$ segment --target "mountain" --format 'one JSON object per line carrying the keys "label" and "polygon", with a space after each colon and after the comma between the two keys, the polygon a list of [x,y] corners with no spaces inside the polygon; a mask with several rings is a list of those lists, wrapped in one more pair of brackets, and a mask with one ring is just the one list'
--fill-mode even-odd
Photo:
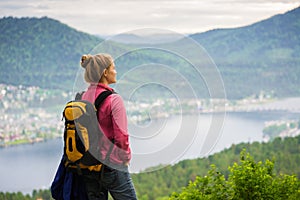
{"label": "mountain", "polygon": [[224,79],[226,89],[229,96],[239,97],[259,93],[259,90],[272,91],[279,96],[300,96],[300,64],[300,7],[283,14],[276,15],[268,19],[244,27],[229,29],[221,29],[213,30],[203,33],[194,34],[189,36],[204,47],[214,60],[219,68]]}
{"label": "mountain", "polygon": [[101,41],[101,39],[76,30],[56,20],[45,17],[41,18],[19,18],[7,17],[0,19],[0,70],[1,68],[0,82],[3,83],[17,85],[34,85],[46,88],[57,88],[66,89],[73,84],[75,75],[78,68],[81,55],[89,53],[91,49]]}
{"label": "mountain", "polygon": [[[223,79],[228,99],[236,99],[259,94],[263,91],[269,95],[280,97],[299,96],[300,92],[300,7],[286,13],[274,16],[268,19],[244,27],[228,29],[217,29],[188,36],[205,48],[217,66]],[[41,18],[19,18],[8,17],[0,19],[0,83],[19,85],[34,85],[46,88],[57,88],[68,90],[74,85],[74,79],[79,67],[79,61],[82,54],[90,53],[94,47],[104,40],[99,37],[90,35],[76,30],[56,20],[45,17]],[[117,60],[118,72],[119,77],[127,75],[129,70],[133,75],[125,83],[134,87],[134,83],[145,81],[145,74],[150,76],[148,71],[130,69],[130,66],[141,66],[151,63],[157,63],[183,70],[179,71],[194,88],[196,93],[201,97],[209,95],[204,83],[195,76],[195,72],[184,67],[184,59],[179,60],[177,55],[166,54],[167,51],[151,51],[147,48],[137,51],[125,44],[117,44],[118,40],[141,43],[146,39],[138,35],[128,35],[121,35],[105,47],[108,51],[117,52],[116,55],[126,52],[126,56],[120,56]],[[167,76],[163,73],[153,73],[155,79],[173,83],[178,90],[189,94],[183,82],[178,80],[177,76]],[[147,95],[152,94],[155,98],[163,88],[148,88],[149,83],[144,90],[139,90],[140,94]],[[183,51],[192,53],[194,49],[178,45]]]}
{"label": "mountain", "polygon": [[[178,34],[172,33],[156,33],[145,35],[133,33],[123,33],[125,34],[121,34],[108,38],[109,39],[113,41],[114,41],[127,44],[157,44],[162,43],[173,42],[182,39],[184,36]],[[143,30],[146,32],[149,30],[147,29]]]}

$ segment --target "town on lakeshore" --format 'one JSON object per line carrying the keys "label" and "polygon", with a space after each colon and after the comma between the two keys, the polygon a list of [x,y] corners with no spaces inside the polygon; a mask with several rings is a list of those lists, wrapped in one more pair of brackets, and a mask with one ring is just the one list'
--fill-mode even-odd
{"label": "town on lakeshore", "polygon": [[[63,131],[62,110],[66,102],[72,99],[72,92],[65,92],[53,90],[45,90],[35,86],[27,87],[21,85],[16,86],[0,84],[0,147],[4,147],[14,145],[40,142],[58,137],[62,137]],[[248,98],[239,100],[217,99],[163,99],[157,98],[156,100],[139,102],[137,101],[125,101],[129,123],[142,123],[155,118],[165,118],[176,115],[188,114],[192,115],[197,114],[202,114],[232,112],[251,112],[274,111],[289,111],[284,108],[272,107],[265,107],[264,105],[276,100],[272,96],[262,91],[259,95],[254,95]],[[294,120],[266,122],[266,126],[264,131],[266,141],[276,136],[284,137],[289,136],[294,136],[300,134],[299,127],[300,126],[299,119]],[[296,112],[300,112],[298,109]]]}

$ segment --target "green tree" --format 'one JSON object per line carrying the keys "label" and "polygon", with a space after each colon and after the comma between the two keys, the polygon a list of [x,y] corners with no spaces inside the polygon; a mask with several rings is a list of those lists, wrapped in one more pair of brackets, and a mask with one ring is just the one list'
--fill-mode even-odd
{"label": "green tree", "polygon": [[226,199],[241,200],[245,199],[249,200],[264,199],[289,200],[300,199],[300,182],[295,175],[276,175],[274,172],[274,162],[267,160],[263,163],[263,161],[255,162],[252,156],[244,150],[240,154],[240,163],[234,163],[229,169],[230,172],[227,181],[221,173],[217,171],[216,167],[212,164],[207,176],[202,177],[198,176],[194,182],[190,182],[188,186],[182,189],[181,193],[174,192],[169,199],[172,200],[187,200],[191,199],[195,200],[208,199]]}

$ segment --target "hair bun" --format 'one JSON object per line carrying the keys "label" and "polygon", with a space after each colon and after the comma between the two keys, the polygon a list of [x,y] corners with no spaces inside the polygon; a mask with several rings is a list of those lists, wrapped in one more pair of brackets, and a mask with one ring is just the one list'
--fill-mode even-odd
{"label": "hair bun", "polygon": [[86,61],[90,59],[92,56],[90,55],[82,55],[81,60],[81,66],[84,68],[86,68]]}

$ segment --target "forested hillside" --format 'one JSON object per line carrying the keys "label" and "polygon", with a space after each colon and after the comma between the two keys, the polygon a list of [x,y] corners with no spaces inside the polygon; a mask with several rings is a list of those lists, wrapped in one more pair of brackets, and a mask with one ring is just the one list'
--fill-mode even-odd
{"label": "forested hillside", "polygon": [[274,168],[274,172],[277,174],[287,174],[291,175],[293,174],[300,178],[300,169],[298,163],[300,163],[300,136],[293,138],[284,138],[286,139],[277,138],[273,141],[268,143],[260,143],[256,142],[252,143],[242,143],[237,145],[233,145],[229,148],[219,153],[217,153],[206,158],[202,158],[190,160],[184,160],[173,166],[169,166],[157,171],[147,173],[135,174],[132,177],[140,197],[144,199],[155,200],[169,195],[173,192],[179,192],[181,188],[188,185],[189,181],[194,181],[197,176],[203,176],[207,174],[212,164],[215,165],[218,171],[228,177],[229,172],[228,167],[233,165],[234,162],[238,162],[240,159],[240,154],[243,149],[250,153],[256,162],[260,161],[264,161],[267,159],[275,161]]}
{"label": "forested hillside", "polygon": [[298,96],[300,93],[300,63],[300,7],[283,14],[277,15],[271,18],[244,27],[228,29],[219,29],[197,34],[191,35],[191,37],[204,47],[213,58],[220,70],[227,90],[228,96],[238,97],[257,93],[261,90],[268,91],[272,91],[279,96]]}
{"label": "forested hillside", "polygon": [[9,17],[0,19],[0,67],[1,71],[0,78],[1,83],[16,85],[20,84],[25,85],[39,86],[45,88],[53,88],[70,89],[73,84],[74,80],[79,64],[81,56],[82,55],[90,52],[92,48],[100,42],[100,38],[83,33],[57,21],[46,17],[40,18],[18,18]]}
{"label": "forested hillside", "polygon": [[[190,37],[204,47],[217,65],[224,81],[228,99],[242,98],[252,95],[256,95],[263,91],[271,95],[279,97],[296,96],[300,95],[300,14],[300,7],[284,14],[278,15],[252,25],[238,28],[213,30],[208,32],[190,35]],[[95,36],[80,32],[58,21],[46,17],[40,18],[19,18],[7,17],[0,19],[0,83],[17,85],[21,84],[39,86],[43,88],[60,88],[66,90],[72,89],[81,54],[88,53],[103,40]],[[157,63],[166,65],[171,67],[182,68],[182,60],[157,52],[140,52],[126,55],[126,60],[119,59],[117,65],[122,66],[118,73],[119,78],[131,69],[129,67],[150,63]],[[195,90],[201,96],[206,88],[199,79],[195,79],[193,71],[183,70],[191,84],[196,86]],[[157,73],[157,80],[169,79],[167,82],[176,83],[172,76]],[[135,75],[129,84],[133,84],[144,77]],[[182,51],[191,52],[195,50],[190,48]],[[154,93],[147,90],[144,94]]]}

